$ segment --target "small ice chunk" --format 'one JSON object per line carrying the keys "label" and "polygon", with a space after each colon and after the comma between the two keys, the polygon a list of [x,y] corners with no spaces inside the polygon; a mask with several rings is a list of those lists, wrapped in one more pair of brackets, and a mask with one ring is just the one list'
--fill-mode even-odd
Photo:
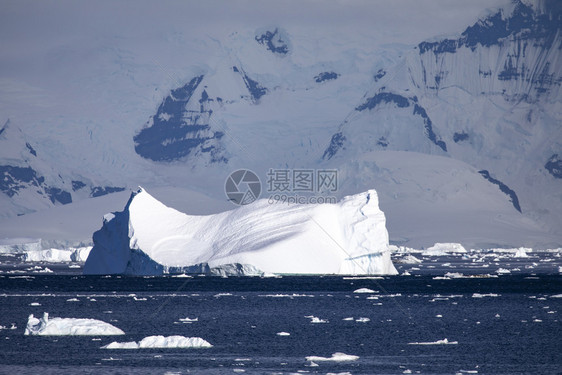
{"label": "small ice chunk", "polygon": [[231,293],[219,293],[214,295],[215,298],[227,296],[233,296],[233,294]]}
{"label": "small ice chunk", "polygon": [[446,337],[445,339],[439,340],[432,342],[416,342],[408,343],[408,345],[454,345],[458,344],[458,341],[448,341],[448,339]]}
{"label": "small ice chunk", "polygon": [[311,323],[328,323],[328,320],[321,319],[317,317],[311,315],[309,316],[304,316],[307,318],[311,319]]}
{"label": "small ice chunk", "polygon": [[154,348],[211,348],[212,346],[209,342],[199,337],[187,337],[175,335],[173,336],[148,336],[138,342],[113,342],[100,348],[104,349],[131,349]]}
{"label": "small ice chunk", "polygon": [[75,298],[71,298],[66,300],[68,302],[79,302],[79,299]]}
{"label": "small ice chunk", "polygon": [[198,322],[198,318],[197,317],[195,318],[191,318],[188,317],[184,318],[180,318],[179,321],[183,323],[187,323]]}
{"label": "small ice chunk", "polygon": [[360,358],[359,357],[359,356],[344,354],[346,353],[337,352],[333,353],[331,357],[309,356],[306,357],[306,360],[311,362],[318,361],[354,361]]}
{"label": "small ice chunk", "polygon": [[352,317],[347,317],[342,319],[345,321],[352,321],[355,319]]}
{"label": "small ice chunk", "polygon": [[462,245],[458,243],[435,243],[434,245],[426,249],[421,255],[437,256],[441,256],[446,255],[449,253],[467,253],[466,249]]}
{"label": "small ice chunk", "polygon": [[355,320],[357,322],[365,323],[370,321],[370,319],[366,317],[361,317]]}
{"label": "small ice chunk", "polygon": [[41,304],[37,302],[33,302],[29,304],[31,305],[29,306],[41,306]]}
{"label": "small ice chunk", "polygon": [[473,293],[472,298],[476,298],[493,297],[497,297],[500,295],[498,294],[493,293],[483,294],[477,293]]}
{"label": "small ice chunk", "polygon": [[412,255],[408,255],[396,260],[395,263],[406,264],[417,264],[422,263],[422,260]]}
{"label": "small ice chunk", "polygon": [[501,268],[499,268],[496,272],[496,273],[501,274],[507,274],[511,273],[511,271],[507,269]]}
{"label": "small ice chunk", "polygon": [[277,335],[280,336],[290,336],[290,333],[286,332],[278,332]]}
{"label": "small ice chunk", "polygon": [[377,293],[373,290],[368,288],[360,288],[356,290],[352,293]]}

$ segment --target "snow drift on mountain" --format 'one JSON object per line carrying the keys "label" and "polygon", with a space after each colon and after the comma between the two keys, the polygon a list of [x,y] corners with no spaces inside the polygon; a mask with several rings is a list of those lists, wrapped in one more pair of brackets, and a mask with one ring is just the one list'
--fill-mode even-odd
{"label": "snow drift on mountain", "polygon": [[235,264],[247,266],[269,273],[312,274],[396,274],[388,249],[388,235],[385,225],[385,215],[378,207],[378,197],[376,191],[372,190],[353,196],[346,197],[336,204],[302,205],[271,204],[266,200],[259,200],[251,204],[218,214],[205,216],[186,215],[159,202],[140,187],[131,197],[123,211],[105,215],[102,229],[93,234],[94,246],[83,269],[85,274],[160,274],[170,272],[208,272],[209,268]]}

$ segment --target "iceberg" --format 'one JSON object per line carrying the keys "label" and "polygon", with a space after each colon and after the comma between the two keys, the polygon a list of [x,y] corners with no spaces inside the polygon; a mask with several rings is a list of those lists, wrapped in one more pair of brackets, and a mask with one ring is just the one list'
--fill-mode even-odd
{"label": "iceberg", "polygon": [[154,348],[211,348],[212,346],[210,343],[203,339],[198,337],[187,337],[177,335],[173,336],[148,336],[138,342],[133,341],[131,342],[113,342],[101,347],[103,349],[131,349]]}
{"label": "iceberg", "polygon": [[49,318],[48,313],[45,312],[42,318],[36,318],[32,313],[29,317],[24,335],[57,336],[63,336],[68,335],[72,336],[85,335],[101,336],[102,335],[124,335],[125,333],[120,329],[108,323],[99,320],[93,319],[65,318]]}
{"label": "iceberg", "polygon": [[343,198],[339,203],[310,205],[271,203],[264,199],[221,213],[204,216],[188,215],[166,206],[140,187],[131,196],[123,211],[104,215],[102,228],[93,235],[94,245],[85,263],[84,274],[113,274],[156,275],[170,273],[201,273],[221,275],[296,274],[398,274],[391,261],[384,213],[379,209],[377,192],[373,190]]}

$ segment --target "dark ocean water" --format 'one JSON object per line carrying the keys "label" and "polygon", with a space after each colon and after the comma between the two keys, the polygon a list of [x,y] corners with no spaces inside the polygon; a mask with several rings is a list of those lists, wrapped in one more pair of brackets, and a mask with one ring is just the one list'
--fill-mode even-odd
{"label": "dark ocean water", "polygon": [[[500,276],[444,279],[430,275],[395,276],[381,278],[313,277],[249,278],[191,277],[97,277],[68,274],[0,275],[0,325],[7,328],[0,330],[0,374],[38,373],[187,374],[288,374],[293,373],[412,374],[562,374],[562,328],[560,312],[562,308],[562,277],[559,273],[519,273]],[[100,337],[57,337],[23,336],[28,315],[40,316],[47,311],[51,317],[92,318],[108,322],[125,331],[126,336]],[[99,348],[113,341],[138,341],[150,335],[199,336],[214,345],[208,349],[162,349],[108,350]],[[337,351],[360,357],[354,362],[313,362],[305,360],[307,356],[329,357]],[[412,345],[421,342],[434,342],[446,338],[459,344],[445,345]],[[313,324],[308,316],[314,316],[328,322]],[[191,324],[181,323],[180,318],[199,318]],[[374,293],[353,293],[360,288],[370,288]],[[278,336],[277,332],[288,332],[291,336]],[[368,322],[356,321],[368,317]],[[9,329],[13,322],[17,329]]]}

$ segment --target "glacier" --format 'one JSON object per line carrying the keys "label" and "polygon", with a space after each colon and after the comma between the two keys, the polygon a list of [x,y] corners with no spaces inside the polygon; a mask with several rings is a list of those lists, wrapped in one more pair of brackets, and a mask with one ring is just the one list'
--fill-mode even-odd
{"label": "glacier", "polygon": [[396,270],[391,262],[385,216],[378,206],[378,196],[375,190],[343,198],[339,203],[310,205],[286,204],[273,204],[264,199],[236,209],[212,215],[187,215],[165,205],[153,197],[144,188],[138,188],[131,196],[123,211],[105,215],[102,228],[93,235],[94,245],[86,261],[84,268],[84,274],[118,274],[155,275],[169,273],[212,273],[225,275],[232,274],[238,275],[267,273],[282,274],[397,274]]}
{"label": "glacier", "polygon": [[105,335],[124,335],[125,333],[120,329],[108,323],[94,319],[68,318],[49,318],[49,314],[45,312],[41,318],[37,318],[32,314],[29,316],[24,335],[57,336],[64,336],[69,335],[73,336],[92,335],[96,336]]}

